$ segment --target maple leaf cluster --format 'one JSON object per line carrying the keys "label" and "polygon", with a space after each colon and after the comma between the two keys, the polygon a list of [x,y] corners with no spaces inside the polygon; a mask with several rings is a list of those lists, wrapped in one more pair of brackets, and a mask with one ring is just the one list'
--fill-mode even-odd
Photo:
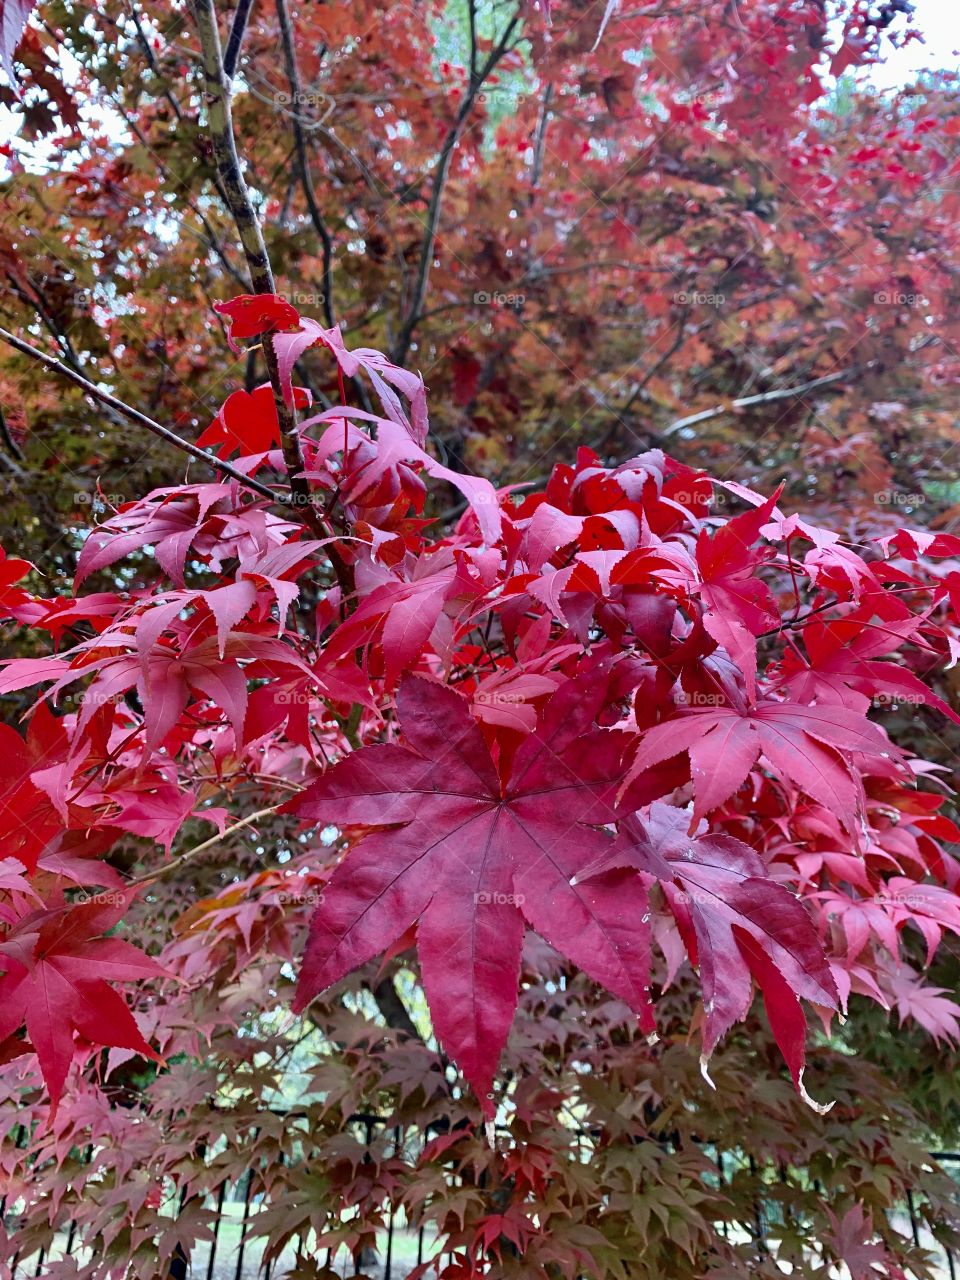
{"label": "maple leaf cluster", "polygon": [[[805,1002],[826,1025],[854,992],[903,1011],[904,983],[924,984],[903,953],[903,931],[917,931],[930,963],[945,932],[960,929],[957,863],[943,845],[957,839],[935,771],[892,740],[871,707],[878,696],[911,699],[958,720],[923,677],[958,655],[952,558],[960,539],[909,530],[854,546],[741,485],[726,485],[745,510],[729,518],[716,512],[717,481],[652,449],[609,468],[585,448],[536,492],[513,492],[440,464],[429,451],[427,400],[422,380],[289,308],[242,299],[223,307],[237,336],[272,342],[288,407],[306,411],[296,428],[319,535],[235,478],[158,489],[117,509],[85,539],[71,597],[42,598],[17,585],[28,565],[7,560],[4,614],[48,641],[48,655],[8,660],[0,672],[0,693],[40,688],[26,713],[26,736],[5,730],[0,898],[0,1051],[7,1060],[35,1054],[54,1105],[78,1065],[102,1048],[154,1054],[114,982],[183,982],[189,958],[176,943],[150,958],[114,932],[135,895],[186,855],[169,853],[185,823],[213,824],[200,853],[234,820],[253,821],[252,808],[237,808],[238,780],[286,816],[315,900],[294,1006],[298,1009],[379,955],[415,948],[435,1034],[492,1118],[497,1068],[516,1014],[524,939],[531,931],[630,1009],[651,1041],[657,1036],[657,1001],[686,958],[699,972],[704,1076],[710,1054],[759,992],[790,1073],[804,1096]],[[228,399],[205,435],[243,476],[284,471],[275,400],[262,388]],[[378,411],[343,403],[314,414],[291,380],[298,358],[316,348],[353,382],[364,377]],[[249,947],[263,934],[263,882],[238,889],[230,909]],[[423,517],[428,480],[451,486],[466,506],[450,533]],[[934,990],[917,1013],[934,1035],[953,1035],[957,1007]],[[118,872],[110,853],[124,837],[138,839],[143,873]]]}

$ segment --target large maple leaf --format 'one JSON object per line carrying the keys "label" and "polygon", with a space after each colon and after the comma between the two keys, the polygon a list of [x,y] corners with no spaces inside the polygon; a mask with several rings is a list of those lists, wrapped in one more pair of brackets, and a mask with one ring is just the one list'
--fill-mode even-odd
{"label": "large maple leaf", "polygon": [[602,985],[628,1003],[649,1031],[654,1027],[648,993],[649,940],[644,883],[630,871],[618,871],[581,885],[575,877],[610,848],[610,836],[600,828],[616,819],[615,796],[623,776],[628,733],[592,728],[606,685],[606,674],[600,672],[566,685],[550,700],[540,725],[515,754],[509,775],[502,778],[465,699],[452,689],[412,674],[402,680],[396,701],[405,745],[368,746],[340,761],[286,808],[314,822],[391,827],[367,835],[335,869],[313,918],[295,1006],[302,1010],[315,995],[393,944],[414,921],[424,985],[436,1032],[490,1114],[489,1089],[515,1012],[525,924]]}
{"label": "large maple leaf", "polygon": [[[387,417],[405,428],[414,442],[421,447],[425,444],[429,429],[425,388],[422,377],[389,361],[378,351],[366,347],[347,351],[338,325],[331,329],[325,329],[315,320],[305,317],[296,333],[276,334],[273,339],[283,393],[288,403],[293,404],[292,369],[298,358],[311,347],[320,345],[326,348],[336,361],[340,371],[348,378],[355,378],[361,370],[366,373],[378,395]],[[397,392],[406,396],[410,409],[409,415],[403,408]]]}
{"label": "large maple leaf", "polygon": [[441,618],[448,598],[460,594],[478,596],[483,584],[473,584],[451,550],[443,550],[436,555],[411,557],[394,572],[371,561],[358,565],[357,576],[363,575],[366,593],[347,624],[340,627],[327,646],[326,653],[331,659],[349,658],[379,642],[382,649],[385,678],[389,687],[395,686],[402,673],[415,665]]}
{"label": "large maple leaf", "polygon": [[258,504],[241,501],[238,486],[212,483],[156,489],[142,499],[122,506],[112,517],[96,527],[84,543],[78,561],[74,584],[76,590],[90,574],[106,569],[124,557],[151,545],[158,565],[177,587],[183,587],[187,559],[200,559],[216,568],[232,557],[244,558],[245,549],[262,555],[271,547],[287,542],[291,524],[265,515]]}
{"label": "large maple leaf", "polygon": [[38,858],[48,843],[57,835],[61,825],[59,817],[47,798],[31,777],[33,771],[65,754],[67,748],[66,737],[49,711],[44,709],[30,724],[30,733],[26,743],[15,729],[7,725],[0,725],[0,844],[4,858],[17,858],[31,873],[36,867]]}
{"label": "large maple leaf", "polygon": [[139,981],[168,975],[158,964],[128,942],[116,937],[101,937],[118,922],[128,908],[131,894],[114,892],[63,908],[31,912],[9,930],[0,945],[0,1045],[24,1025],[40,1066],[54,1110],[59,1100],[76,1048],[75,1034],[90,1045],[127,1048],[159,1062],[158,1056],[145,1041],[128,1006],[109,981]]}
{"label": "large maple leaf", "polygon": [[838,996],[831,970],[808,913],[790,891],[770,879],[762,860],[753,849],[731,836],[708,833],[703,822],[691,836],[685,811],[655,802],[644,817],[634,816],[622,820],[617,840],[601,861],[584,875],[630,866],[661,882],[693,963],[699,965],[706,1018],[704,1033],[704,1066],[717,1041],[750,1009],[753,978],[763,993],[769,1021],[794,1080],[805,1099],[818,1109],[803,1089],[805,1022],[798,996],[820,1006],[836,1009]]}
{"label": "large maple leaf", "polygon": [[[279,421],[272,386],[266,383],[249,392],[241,388],[227,397],[214,418],[197,440],[197,444],[204,448],[214,447],[219,457],[226,458],[236,451],[245,456],[269,453],[271,449],[279,447],[281,442]],[[304,408],[310,405],[310,395],[298,388],[293,388],[294,408]],[[249,474],[254,474],[256,467],[251,467]]]}
{"label": "large maple leaf", "polygon": [[[497,491],[491,482],[483,477],[458,472],[441,464],[418,443],[407,425],[390,418],[383,418],[361,409],[337,406],[301,423],[303,428],[321,425],[326,428],[317,443],[319,456],[324,459],[340,449],[346,427],[355,422],[376,427],[376,449],[367,455],[359,468],[348,477],[344,500],[351,503],[375,488],[389,475],[405,464],[415,465],[435,479],[444,481],[458,489],[472,509],[485,542],[492,546],[499,541],[502,531],[502,518]],[[347,429],[347,441],[353,438]]]}

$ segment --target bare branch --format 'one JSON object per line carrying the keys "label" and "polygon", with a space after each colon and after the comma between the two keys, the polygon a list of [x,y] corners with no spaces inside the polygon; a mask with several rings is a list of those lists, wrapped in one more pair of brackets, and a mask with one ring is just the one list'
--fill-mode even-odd
{"label": "bare branch", "polygon": [[224,71],[219,34],[213,0],[191,0],[191,6],[199,32],[205,81],[205,97],[208,128],[218,171],[230,212],[233,217],[250,272],[253,289],[257,293],[275,293],[274,280],[259,222],[251,202],[237,152],[232,117],[230,88]]}
{"label": "bare branch", "polygon": [[551,81],[545,88],[541,113],[536,136],[534,150],[534,160],[531,177],[531,187],[529,203],[533,205],[540,183],[542,174],[547,127],[550,116],[550,109],[553,97],[554,87]]}
{"label": "bare branch", "polygon": [[420,1040],[421,1038],[391,976],[386,976],[370,988],[371,993],[381,1014],[389,1027],[414,1040]]}
{"label": "bare branch", "polygon": [[184,203],[198,219],[204,231],[199,232],[188,223],[185,217],[180,218],[180,226],[215,253],[230,276],[245,290],[249,288],[249,282],[233,264],[212,225],[190,195],[185,183],[180,182],[174,178],[160,156],[155,152],[133,116],[129,114],[118,98],[114,97],[110,100],[133,134],[151,154],[157,166],[158,173],[173,187],[179,187],[188,193],[184,197]]}
{"label": "bare branch", "polygon": [[235,76],[252,5],[252,0],[239,0],[228,38],[223,61],[225,75],[231,80]]}
{"label": "bare branch", "polygon": [[[238,156],[232,117],[230,84],[224,70],[214,0],[190,0],[199,33],[204,71],[208,128],[221,181],[246,259],[255,294],[275,293],[275,283],[260,224],[250,198]],[[283,453],[293,503],[303,521],[320,537],[326,533],[322,520],[312,505],[309,484],[305,476],[301,444],[293,411],[285,401],[272,336],[265,335],[262,345],[268,374],[273,390]]]}
{"label": "bare branch", "polygon": [[683,428],[707,421],[727,413],[762,404],[801,397],[808,392],[844,381],[849,381],[861,372],[857,368],[837,372],[814,379],[791,388],[782,388],[747,397],[736,399],[678,420],[667,426],[661,434],[665,437],[675,433]]}
{"label": "bare branch", "polygon": [[286,74],[294,110],[291,117],[295,140],[298,172],[311,220],[322,246],[323,313],[328,327],[334,327],[335,317],[332,300],[332,270],[333,240],[324,220],[316,197],[310,172],[306,140],[298,109],[301,101],[301,90],[292,28],[285,0],[275,0],[283,48]]}
{"label": "bare branch", "polygon": [[279,806],[271,806],[257,811],[241,819],[231,826],[175,857],[168,862],[128,882],[126,888],[134,888],[149,884],[173,870],[178,869],[205,851],[219,844],[238,831],[251,825],[262,818],[275,814]]}
{"label": "bare branch", "polygon": [[[3,410],[2,405],[0,405],[0,438],[13,456],[18,461],[23,461],[23,454],[10,432]],[[10,469],[13,470],[16,464]],[[17,467],[16,471],[21,471]]]}
{"label": "bare branch", "polygon": [[432,262],[442,199],[452,157],[483,84],[507,50],[509,40],[519,20],[519,10],[513,15],[498,42],[490,52],[479,71],[471,71],[470,85],[454,121],[443,142],[430,196],[416,282],[406,316],[392,354],[393,362],[403,366],[409,351],[414,331],[420,320]]}
{"label": "bare branch", "polygon": [[46,301],[41,290],[37,288],[30,277],[26,277],[30,287],[30,293],[26,292],[10,272],[7,272],[7,278],[10,289],[27,307],[36,312],[44,326],[52,337],[70,366],[78,372],[81,372],[81,367],[69,336],[56,322],[46,305]]}
{"label": "bare branch", "polygon": [[72,368],[32,346],[0,327],[0,338],[14,348],[81,388],[88,396],[106,406],[115,413],[135,422],[183,452],[206,463],[213,468],[262,496],[281,503],[285,501],[285,495],[277,493],[261,482],[244,474],[200,447],[183,439],[146,415],[93,384]]}
{"label": "bare branch", "polygon": [[[131,2],[128,7],[136,32],[137,40],[152,72],[160,79],[161,75],[153,50],[141,24],[140,16],[135,4]],[[183,112],[177,100],[168,87],[162,90],[164,96],[168,102],[178,123],[183,120]]]}
{"label": "bare branch", "polygon": [[477,77],[478,48],[476,18],[476,0],[468,0],[469,41],[470,49],[469,55],[470,61],[470,80],[471,86]]}

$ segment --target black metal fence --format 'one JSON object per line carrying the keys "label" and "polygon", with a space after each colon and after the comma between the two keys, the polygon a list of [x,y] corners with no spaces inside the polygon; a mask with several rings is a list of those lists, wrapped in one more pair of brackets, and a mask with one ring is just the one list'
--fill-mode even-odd
{"label": "black metal fence", "polygon": [[[257,1232],[257,1217],[266,1197],[256,1189],[261,1171],[251,1167],[238,1183],[222,1182],[214,1194],[187,1198],[184,1192],[170,1212],[183,1212],[191,1201],[213,1211],[211,1240],[195,1247],[190,1258],[179,1248],[170,1265],[168,1280],[281,1280],[311,1246],[305,1238],[295,1237],[278,1255],[266,1256],[266,1235]],[[789,1180],[786,1167],[759,1166],[753,1155],[723,1150],[708,1143],[703,1149],[716,1167],[715,1184],[719,1189],[740,1174],[748,1174],[759,1190],[745,1219],[717,1224],[722,1234],[752,1245],[760,1256],[776,1250],[778,1231],[785,1223],[783,1208],[776,1197],[759,1189]],[[362,1265],[363,1273],[384,1280],[402,1280],[411,1269],[435,1258],[440,1251],[436,1238],[425,1227],[408,1225],[402,1211],[391,1209],[375,1249],[362,1257],[351,1256],[345,1248],[323,1250],[325,1266],[349,1277]],[[83,1254],[75,1222],[71,1222],[58,1234],[51,1248],[24,1255],[17,1249],[10,1262],[11,1280],[37,1280],[46,1274],[49,1261]],[[936,1243],[917,1210],[913,1194],[908,1192],[905,1204],[892,1215],[894,1226],[905,1236],[908,1230],[914,1245],[940,1257],[944,1279],[958,1280],[960,1255]],[[393,1130],[394,1151],[409,1151],[411,1138],[385,1118],[374,1115],[356,1115],[346,1123],[369,1148],[377,1135]],[[960,1206],[960,1152],[935,1152],[930,1155],[957,1183]],[[0,1216],[10,1239],[16,1243],[18,1206],[0,1198]],[[422,1132],[415,1139],[421,1151],[432,1135]],[[93,1152],[89,1149],[83,1154],[89,1163]],[[814,1179],[811,1184],[817,1192],[821,1188]]]}

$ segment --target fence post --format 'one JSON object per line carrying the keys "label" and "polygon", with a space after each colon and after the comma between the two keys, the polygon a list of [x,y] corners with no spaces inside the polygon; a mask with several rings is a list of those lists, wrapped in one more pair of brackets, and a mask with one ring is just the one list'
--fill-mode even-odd
{"label": "fence post", "polygon": [[226,1189],[226,1183],[222,1182],[218,1192],[216,1216],[213,1239],[211,1246],[206,1275],[206,1280],[213,1280],[214,1266],[215,1257],[221,1221]]}
{"label": "fence post", "polygon": [[244,1197],[244,1205],[241,1226],[241,1234],[239,1243],[237,1264],[235,1272],[235,1280],[241,1280],[244,1257],[246,1233],[249,1216],[254,1170],[252,1165],[248,1170]]}
{"label": "fence post", "polygon": [[[755,1191],[754,1200],[754,1208],[755,1230],[759,1255],[763,1256],[767,1253],[764,1217],[762,1203],[759,1193]],[[758,1178],[758,1167],[754,1158],[751,1154],[749,1160],[749,1168],[752,1177]]]}

